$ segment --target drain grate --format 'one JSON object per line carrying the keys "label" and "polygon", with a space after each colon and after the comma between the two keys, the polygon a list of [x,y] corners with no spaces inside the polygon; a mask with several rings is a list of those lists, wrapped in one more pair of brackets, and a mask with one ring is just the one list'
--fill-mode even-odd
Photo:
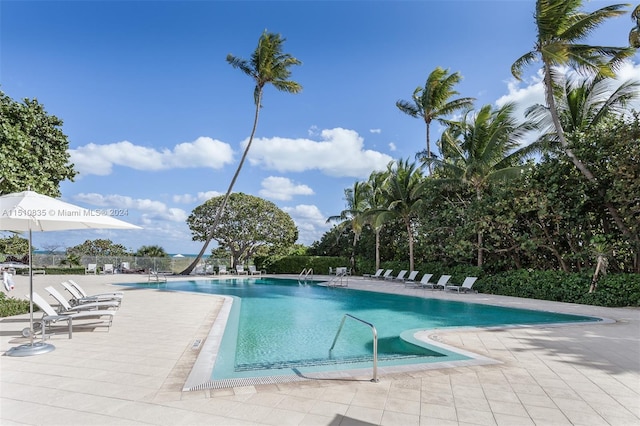
{"label": "drain grate", "polygon": [[300,376],[291,375],[289,376],[276,376],[262,377],[244,378],[217,380],[209,381],[193,387],[183,389],[183,391],[194,391],[210,389],[221,389],[237,387],[261,385],[297,382],[309,380],[310,379]]}

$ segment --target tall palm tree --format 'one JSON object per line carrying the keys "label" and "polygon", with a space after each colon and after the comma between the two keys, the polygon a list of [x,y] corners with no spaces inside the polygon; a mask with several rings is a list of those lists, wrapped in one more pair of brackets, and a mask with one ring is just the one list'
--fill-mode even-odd
{"label": "tall palm tree", "polygon": [[[412,96],[412,102],[402,100],[396,101],[396,106],[403,112],[415,118],[421,117],[424,121],[426,125],[426,157],[431,158],[430,129],[431,123],[434,119],[440,121],[444,117],[457,111],[471,107],[475,99],[467,97],[450,100],[451,97],[460,94],[452,88],[461,81],[462,77],[458,72],[450,74],[448,70],[437,67],[429,74],[424,87],[417,87]],[[432,173],[430,167],[428,172]]]}
{"label": "tall palm tree", "polygon": [[380,233],[384,224],[383,221],[379,221],[378,218],[380,217],[379,212],[388,204],[385,195],[385,187],[388,176],[388,171],[375,171],[370,174],[367,183],[370,189],[367,194],[369,196],[368,203],[370,207],[365,213],[366,221],[373,229],[375,236],[375,270],[380,269]]}
{"label": "tall palm tree", "polygon": [[414,231],[415,220],[418,216],[421,207],[424,202],[423,198],[424,178],[421,168],[414,163],[409,163],[409,161],[400,159],[388,165],[387,178],[384,187],[383,195],[388,203],[386,208],[373,212],[376,217],[376,223],[383,223],[392,219],[400,219],[405,226],[408,235],[409,257],[409,263],[410,271],[414,271],[414,255],[413,250],[415,229]]}
{"label": "tall palm tree", "polygon": [[345,193],[346,209],[336,216],[332,216],[327,219],[327,223],[339,221],[338,228],[341,234],[345,230],[350,228],[354,235],[351,256],[351,268],[355,269],[355,249],[365,223],[365,213],[370,207],[368,203],[370,189],[367,182],[355,182],[353,187],[345,189]]}
{"label": "tall palm tree", "polygon": [[[594,46],[582,42],[588,35],[607,19],[623,15],[625,4],[611,5],[589,13],[581,11],[582,0],[537,0],[535,16],[537,28],[537,37],[534,49],[517,59],[512,66],[512,73],[517,79],[521,78],[524,67],[538,60],[542,60],[543,80],[545,91],[545,98],[557,136],[558,141],[566,155],[574,165],[589,181],[594,182],[596,178],[588,167],[573,153],[565,136],[554,97],[556,83],[559,79],[559,67],[568,66],[584,73],[613,77],[615,69],[627,58],[634,54],[635,48],[629,47]],[[606,203],[607,209],[619,228],[628,238],[633,239],[633,234],[623,222],[616,208],[610,203]]]}
{"label": "tall palm tree", "polygon": [[249,60],[236,57],[230,54],[226,58],[227,62],[253,79],[255,84],[253,94],[255,106],[254,122],[248,142],[236,171],[226,192],[224,200],[217,212],[209,234],[200,252],[194,261],[180,274],[189,275],[200,260],[212,238],[228,199],[250,149],[256,132],[264,89],[267,84],[273,85],[277,90],[289,93],[299,93],[303,87],[295,81],[289,80],[291,73],[290,67],[302,64],[299,60],[287,53],[283,53],[283,45],[286,39],[282,38],[280,34],[270,33],[265,30],[259,39],[257,47]]}
{"label": "tall palm tree", "polygon": [[[522,147],[523,138],[535,127],[529,122],[521,123],[513,117],[514,104],[507,104],[502,107],[494,110],[491,105],[485,105],[478,111],[467,111],[462,120],[450,123],[450,127],[444,131],[440,141],[444,157],[440,159],[432,158],[424,159],[437,169],[437,182],[441,184],[449,184],[466,186],[472,188],[478,201],[482,200],[484,194],[493,182],[514,178],[523,172],[522,160],[528,155],[536,151],[538,146],[533,145]],[[477,232],[477,244],[478,248],[477,265],[481,267],[483,263],[483,228],[479,226]]]}

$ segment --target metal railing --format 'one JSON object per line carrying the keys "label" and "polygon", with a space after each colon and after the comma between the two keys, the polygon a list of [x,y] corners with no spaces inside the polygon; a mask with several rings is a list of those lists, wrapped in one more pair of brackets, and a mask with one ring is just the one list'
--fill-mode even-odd
{"label": "metal railing", "polygon": [[310,274],[312,279],[313,277],[313,269],[311,268],[304,268],[299,275],[299,279],[307,279]]}
{"label": "metal railing", "polygon": [[379,382],[377,375],[377,346],[378,340],[377,335],[377,331],[374,325],[370,323],[356,317],[350,314],[345,314],[342,319],[338,330],[331,346],[329,350],[329,355],[334,348],[338,338],[341,332],[347,318],[350,318],[368,326],[371,328],[373,335],[373,377],[370,382]]}

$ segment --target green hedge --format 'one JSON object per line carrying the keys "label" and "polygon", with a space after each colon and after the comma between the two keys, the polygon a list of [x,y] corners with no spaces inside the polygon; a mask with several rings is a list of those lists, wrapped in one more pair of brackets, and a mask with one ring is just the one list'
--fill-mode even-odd
{"label": "green hedge", "polygon": [[269,273],[280,274],[298,274],[304,269],[312,268],[315,274],[328,274],[330,268],[349,266],[349,259],[344,257],[314,256],[287,256],[276,258],[255,258],[256,266],[260,269],[265,270]]}
{"label": "green hedge", "polygon": [[474,288],[480,292],[494,294],[528,298],[612,307],[633,306],[640,306],[640,274],[610,274],[599,279],[597,290],[593,293],[588,293],[592,277],[591,273],[566,273],[558,271],[539,271],[517,270],[497,274],[478,281]]}
{"label": "green hedge", "polygon": [[[78,268],[78,267],[71,268],[59,267],[44,267],[42,268],[35,266],[33,268],[34,271],[45,270],[47,275],[84,275],[86,270],[82,267]],[[28,275],[28,268],[23,270],[16,270],[17,274],[22,275]]]}
{"label": "green hedge", "polygon": [[30,304],[28,300],[21,299],[17,299],[13,297],[9,297],[4,293],[0,291],[0,317],[5,317],[27,313],[29,312],[29,308]]}

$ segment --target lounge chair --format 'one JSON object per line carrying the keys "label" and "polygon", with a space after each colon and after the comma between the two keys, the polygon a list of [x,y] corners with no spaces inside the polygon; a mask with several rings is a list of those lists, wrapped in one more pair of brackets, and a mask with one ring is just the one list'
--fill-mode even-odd
{"label": "lounge chair", "polygon": [[378,278],[386,280],[387,279],[392,279],[391,274],[393,271],[393,269],[387,269],[383,275],[378,277]]}
{"label": "lounge chair", "polygon": [[226,265],[219,265],[218,270],[218,274],[221,275],[225,275],[229,274],[229,273],[227,269]]}
{"label": "lounge chair", "polygon": [[248,265],[248,270],[251,275],[257,275],[261,276],[262,272],[263,271],[258,271],[255,266],[256,265],[250,265],[249,267]]}
{"label": "lounge chair", "polygon": [[458,293],[463,292],[469,292],[477,279],[477,277],[466,277],[462,284],[460,285],[449,285],[445,286],[445,290],[448,291],[457,291]]}
{"label": "lounge chair", "polygon": [[419,282],[407,282],[406,285],[408,286],[412,286],[418,288],[423,288],[426,286],[430,286],[431,284],[429,281],[433,275],[434,274],[424,274]]}
{"label": "lounge chair", "polygon": [[407,279],[405,280],[404,281],[405,285],[414,285],[415,283],[415,279],[419,271],[411,271]]}
{"label": "lounge chair", "polygon": [[[106,323],[109,328],[117,311],[111,310],[102,310],[86,311],[64,314],[58,314],[52,306],[37,293],[33,292],[33,298],[31,299],[43,312],[43,316],[41,320],[43,337],[48,326],[50,328],[51,324],[60,321],[68,321],[68,327],[69,339],[72,339],[72,321],[75,319],[98,319],[102,323]],[[100,319],[107,316],[107,320],[100,320]],[[26,295],[27,299],[29,299],[29,295]]]}
{"label": "lounge chair", "polygon": [[103,274],[114,274],[114,265],[112,264],[104,264],[102,271]]}
{"label": "lounge chair", "polygon": [[407,270],[401,270],[397,276],[395,277],[390,277],[386,279],[389,279],[394,280],[403,281],[405,276],[407,272]]}
{"label": "lounge chair", "polygon": [[123,295],[106,295],[102,297],[94,296],[84,296],[72,285],[68,282],[62,282],[61,284],[70,294],[72,298],[68,302],[73,306],[80,304],[91,303],[102,301],[116,301],[121,305]]}
{"label": "lounge chair", "polygon": [[88,264],[86,268],[85,269],[85,274],[97,274],[97,264]]}
{"label": "lounge chair", "polygon": [[68,282],[70,284],[85,298],[96,298],[100,300],[100,301],[104,300],[115,299],[122,299],[125,294],[121,291],[110,292],[88,295],[84,289],[77,283],[73,280],[69,279]]}
{"label": "lounge chair", "polygon": [[363,274],[363,278],[379,278],[383,272],[385,270],[383,269],[378,269],[375,274]]}
{"label": "lounge chair", "polygon": [[245,270],[243,265],[236,265],[236,273],[239,275],[248,275],[248,272]]}
{"label": "lounge chair", "polygon": [[106,301],[86,303],[73,306],[54,288],[50,286],[44,288],[59,304],[58,314],[61,314],[92,310],[114,308],[119,308],[119,301]]}
{"label": "lounge chair", "polygon": [[451,277],[450,275],[442,275],[436,283],[427,283],[421,286],[424,288],[431,288],[432,290],[439,289],[444,289]]}

